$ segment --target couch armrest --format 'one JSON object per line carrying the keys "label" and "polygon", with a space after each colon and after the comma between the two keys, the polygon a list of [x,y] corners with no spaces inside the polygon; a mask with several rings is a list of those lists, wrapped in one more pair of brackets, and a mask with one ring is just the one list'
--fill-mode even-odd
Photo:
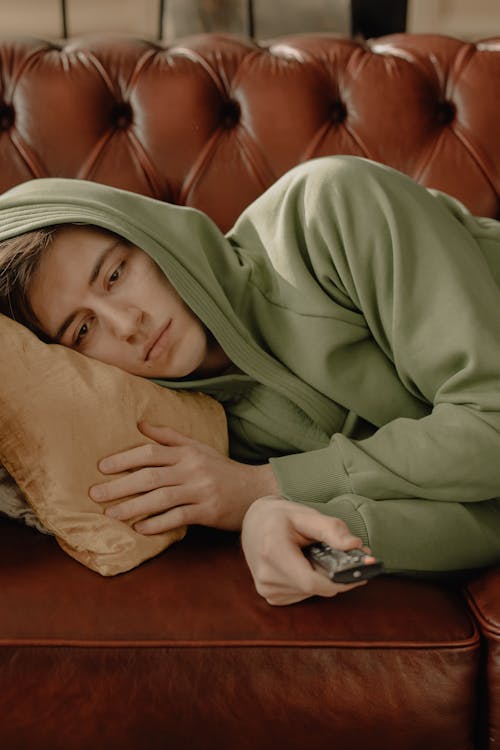
{"label": "couch armrest", "polygon": [[482,720],[484,724],[482,728],[483,739],[485,748],[496,748],[500,742],[500,567],[495,567],[486,571],[466,584],[464,588],[464,592],[469,605],[477,619],[481,633],[485,641],[485,648],[483,652],[485,659],[482,667],[485,695],[481,697],[480,703],[484,706],[485,713]]}

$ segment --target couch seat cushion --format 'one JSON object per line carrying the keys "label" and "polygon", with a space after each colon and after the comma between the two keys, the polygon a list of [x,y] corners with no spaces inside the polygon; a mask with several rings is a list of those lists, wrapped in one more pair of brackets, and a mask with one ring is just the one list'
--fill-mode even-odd
{"label": "couch seat cushion", "polygon": [[[330,600],[309,600],[286,608],[272,607],[256,594],[235,534],[192,527],[185,540],[131,572],[105,579],[66,556],[53,540],[8,520],[0,522],[0,625],[1,691],[4,707],[0,731],[0,746],[15,749],[105,747],[109,750],[142,747],[154,750],[167,747],[208,750],[212,747],[267,750],[278,745],[298,750],[334,736],[343,750],[370,743],[370,747],[409,750],[430,746],[453,750],[473,747],[471,734],[476,714],[475,685],[478,667],[479,635],[458,588],[385,575],[361,588]],[[38,709],[36,718],[23,710],[24,694],[28,688]]]}

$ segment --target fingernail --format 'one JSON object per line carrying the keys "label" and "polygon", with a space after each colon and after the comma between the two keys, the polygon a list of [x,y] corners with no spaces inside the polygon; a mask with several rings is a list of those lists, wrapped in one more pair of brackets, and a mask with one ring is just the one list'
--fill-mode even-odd
{"label": "fingernail", "polygon": [[112,462],[108,459],[103,459],[103,460],[99,462],[98,467],[102,472],[107,471],[112,468]]}
{"label": "fingernail", "polygon": [[102,499],[104,496],[104,492],[99,486],[95,486],[90,488],[90,493],[89,493],[92,498],[92,499],[97,500]]}

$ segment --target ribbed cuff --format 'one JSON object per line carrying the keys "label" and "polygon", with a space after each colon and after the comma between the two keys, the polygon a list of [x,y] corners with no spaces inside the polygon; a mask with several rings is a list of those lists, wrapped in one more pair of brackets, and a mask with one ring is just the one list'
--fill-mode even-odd
{"label": "ribbed cuff", "polygon": [[310,507],[331,517],[339,518],[345,522],[352,534],[362,539],[364,545],[371,546],[369,532],[364,518],[358,509],[360,503],[353,497],[337,497],[327,503],[318,503],[303,501],[299,504]]}
{"label": "ribbed cuff", "polygon": [[329,514],[341,519],[346,523],[353,535],[361,538],[364,545],[371,546],[367,527],[364,518],[350,500],[346,499],[338,498],[338,500],[333,500],[329,505]]}
{"label": "ribbed cuff", "polygon": [[272,458],[269,459],[283,495],[289,499],[299,501],[326,502],[339,495],[353,492],[348,475],[344,467],[338,447],[331,443],[328,447],[308,452]]}

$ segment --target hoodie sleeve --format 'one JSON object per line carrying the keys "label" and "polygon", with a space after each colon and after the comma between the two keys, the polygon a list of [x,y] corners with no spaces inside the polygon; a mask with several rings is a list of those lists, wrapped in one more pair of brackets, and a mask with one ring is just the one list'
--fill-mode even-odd
{"label": "hoodie sleeve", "polygon": [[409,575],[430,575],[487,567],[498,563],[500,559],[500,501],[495,499],[472,503],[465,503],[403,498],[388,500],[376,500],[346,492],[324,503],[300,501],[326,515],[341,518],[355,535],[360,537],[371,549],[374,555],[383,561],[385,572]]}
{"label": "hoodie sleeve", "polygon": [[301,502],[311,500],[311,485],[319,488],[315,499],[325,502],[344,492],[372,500],[408,499],[469,503],[500,497],[500,290],[495,277],[500,278],[500,222],[473,218],[456,200],[427,190],[395,170],[363,160],[342,157],[334,169],[326,163],[321,180],[304,180],[304,205],[309,224],[311,263],[326,292],[340,283],[366,321],[373,339],[395,366],[398,376],[408,390],[433,406],[430,414],[419,419],[397,418],[385,424],[367,439],[355,440],[336,432],[326,449],[270,459],[284,496]]}

